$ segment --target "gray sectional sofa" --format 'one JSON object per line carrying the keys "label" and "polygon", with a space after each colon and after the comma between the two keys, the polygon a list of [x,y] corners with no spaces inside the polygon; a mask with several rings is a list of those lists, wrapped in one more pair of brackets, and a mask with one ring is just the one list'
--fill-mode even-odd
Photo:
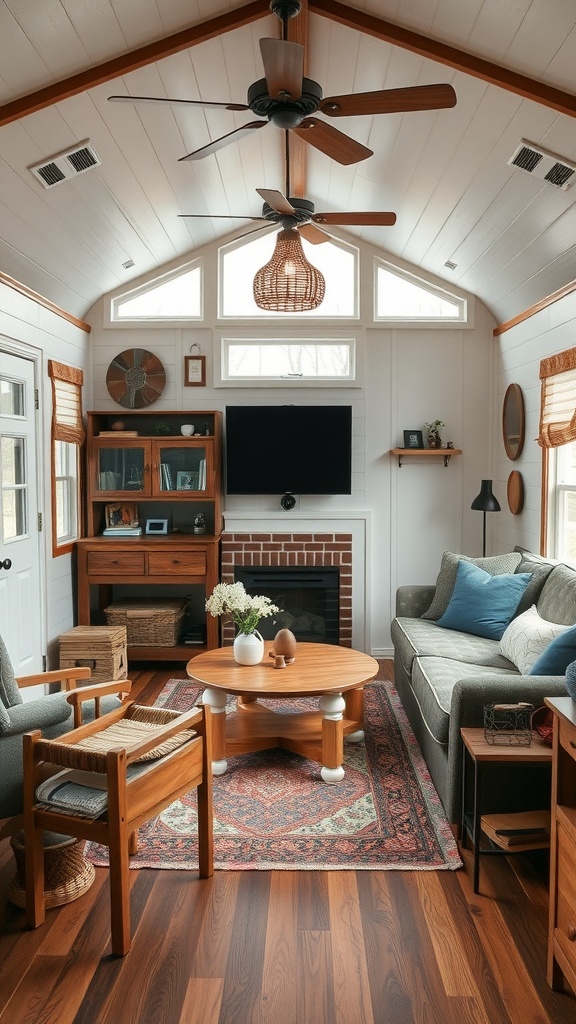
{"label": "gray sectional sofa", "polygon": [[[517,664],[502,653],[502,640],[444,626],[438,623],[450,617],[446,610],[455,595],[455,582],[461,561],[478,566],[492,575],[530,574],[520,601],[513,614],[514,625],[505,635],[521,631],[521,623],[537,617],[545,629],[576,624],[576,572],[566,565],[547,561],[520,549],[488,559],[472,559],[445,551],[436,586],[403,586],[397,592],[396,616],[392,623],[395,666],[395,684],[425,758],[433,781],[451,824],[460,822],[462,761],[461,727],[481,727],[484,723],[484,706],[492,703],[526,701],[540,708],[546,696],[567,695],[563,674],[527,674],[522,658],[515,655]],[[531,773],[529,785],[524,774],[518,781],[494,775],[494,806],[483,809],[512,810],[537,806],[549,797],[549,775],[545,770],[539,781]],[[538,650],[531,650],[530,636],[524,646],[524,654],[537,663]]]}

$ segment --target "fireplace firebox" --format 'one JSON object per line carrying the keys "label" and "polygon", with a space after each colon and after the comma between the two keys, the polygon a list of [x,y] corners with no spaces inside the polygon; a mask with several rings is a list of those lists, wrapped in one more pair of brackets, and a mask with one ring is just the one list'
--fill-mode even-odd
{"label": "fireplace firebox", "polygon": [[234,573],[236,582],[242,582],[249,595],[263,594],[281,609],[279,613],[261,620],[258,628],[264,639],[273,639],[280,628],[289,628],[300,642],[339,644],[339,569],[326,567],[272,566],[235,566]]}

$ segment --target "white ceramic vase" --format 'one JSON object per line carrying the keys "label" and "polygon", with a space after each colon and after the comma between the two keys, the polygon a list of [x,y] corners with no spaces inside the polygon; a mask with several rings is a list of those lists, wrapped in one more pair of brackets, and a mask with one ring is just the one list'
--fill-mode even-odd
{"label": "white ceramic vase", "polygon": [[264,650],[264,640],[259,632],[256,630],[250,634],[240,633],[235,637],[233,645],[234,657],[236,662],[241,665],[254,665],[258,664],[263,660]]}

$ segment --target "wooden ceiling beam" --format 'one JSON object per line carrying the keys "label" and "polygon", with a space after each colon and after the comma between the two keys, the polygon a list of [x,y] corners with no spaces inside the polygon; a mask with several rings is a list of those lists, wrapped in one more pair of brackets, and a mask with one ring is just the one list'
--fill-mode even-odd
{"label": "wooden ceiling beam", "polygon": [[229,31],[242,27],[270,14],[269,0],[253,0],[250,3],[151,43],[10,102],[0,106],[0,127],[113,79],[209,40]]}
{"label": "wooden ceiling beam", "polygon": [[532,79],[461,50],[386,21],[378,17],[350,7],[335,0],[308,0],[308,12],[323,16],[338,23],[445,65],[572,117],[576,117],[576,96]]}

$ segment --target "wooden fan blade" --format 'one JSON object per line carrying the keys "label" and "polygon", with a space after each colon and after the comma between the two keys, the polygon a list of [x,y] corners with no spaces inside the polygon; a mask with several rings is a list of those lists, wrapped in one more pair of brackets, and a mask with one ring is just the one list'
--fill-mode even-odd
{"label": "wooden fan blade", "polygon": [[294,99],[300,99],[302,92],[304,57],[304,48],[300,44],[278,39],[262,38],[260,42],[260,46],[268,92],[271,98],[279,98],[288,97]]}
{"label": "wooden fan blade", "polygon": [[236,215],[228,214],[222,215],[200,214],[179,214],[178,216],[182,218],[211,219],[209,220],[218,219],[238,219],[254,221],[261,221],[270,223],[266,218],[259,216],[253,216],[248,214],[242,215]]}
{"label": "wooden fan blade", "polygon": [[305,118],[298,127],[291,129],[297,135],[332,159],[344,165],[352,164],[363,160],[373,155],[372,151],[329,125],[315,118]]}
{"label": "wooden fan blade", "polygon": [[255,189],[261,197],[272,209],[281,214],[292,215],[296,214],[294,208],[284,196],[282,193],[276,190],[260,189]]}
{"label": "wooden fan blade", "polygon": [[225,109],[235,111],[242,111],[250,109],[246,104],[242,104],[229,102],[223,102],[157,97],[152,97],[125,95],[114,95],[108,97],[108,101],[115,102],[147,103],[160,104],[196,106],[204,108],[208,108]]}
{"label": "wooden fan blade", "polygon": [[250,133],[254,130],[259,129],[267,125],[269,121],[258,121],[251,122],[217,139],[203,147],[179,159],[179,162],[191,160],[198,160],[209,156],[233,142],[237,141]]}
{"label": "wooden fan blade", "polygon": [[299,226],[298,229],[301,235],[309,242],[313,244],[319,244],[324,243],[330,240],[330,236],[316,227],[312,223],[308,223]]}
{"label": "wooden fan blade", "polygon": [[391,226],[396,223],[396,214],[392,212],[363,212],[355,213],[347,212],[345,213],[318,213],[313,215],[312,222],[320,224],[349,225],[364,225]]}
{"label": "wooden fan blade", "polygon": [[420,86],[328,97],[321,102],[320,107],[321,112],[332,117],[416,111],[452,107],[456,104],[456,95],[452,86],[445,84]]}

